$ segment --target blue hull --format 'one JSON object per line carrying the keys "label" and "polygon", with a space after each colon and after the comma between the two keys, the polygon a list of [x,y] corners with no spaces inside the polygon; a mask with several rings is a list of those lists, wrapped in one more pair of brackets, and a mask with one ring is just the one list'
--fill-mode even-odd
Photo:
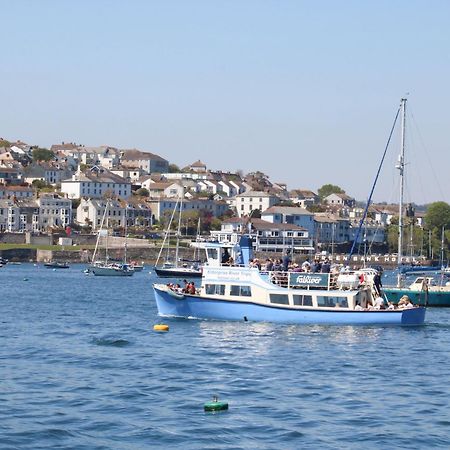
{"label": "blue hull", "polygon": [[290,309],[277,306],[261,305],[249,302],[238,302],[208,298],[207,299],[189,295],[176,296],[171,293],[154,287],[154,292],[159,315],[203,319],[258,321],[301,324],[352,325],[423,325],[425,317],[425,308],[417,308],[405,310],[383,311],[346,311],[334,310]]}

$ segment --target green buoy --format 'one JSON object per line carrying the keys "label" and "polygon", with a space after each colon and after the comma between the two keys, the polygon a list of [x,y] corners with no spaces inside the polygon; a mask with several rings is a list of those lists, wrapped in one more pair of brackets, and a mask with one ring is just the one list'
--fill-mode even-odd
{"label": "green buoy", "polygon": [[204,404],[204,410],[208,412],[210,412],[228,410],[228,403],[226,402],[219,401],[217,396],[214,396],[212,401]]}

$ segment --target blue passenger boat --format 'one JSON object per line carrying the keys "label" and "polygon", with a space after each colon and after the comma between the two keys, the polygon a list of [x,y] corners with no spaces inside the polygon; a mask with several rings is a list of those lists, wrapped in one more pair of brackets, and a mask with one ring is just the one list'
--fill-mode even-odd
{"label": "blue passenger boat", "polygon": [[261,272],[257,267],[250,267],[251,243],[249,237],[242,237],[240,246],[229,247],[226,251],[234,256],[234,260],[239,263],[235,266],[226,266],[221,264],[225,245],[217,243],[205,243],[208,262],[203,268],[203,275],[200,286],[196,289],[195,294],[174,290],[173,286],[164,284],[154,284],[153,287],[158,311],[161,316],[168,316],[205,319],[280,322],[284,323],[342,325],[423,325],[425,318],[425,307],[411,306],[406,309],[375,309],[376,292],[371,277],[366,277],[361,283],[361,273],[353,272],[330,274],[322,274],[298,272]]}

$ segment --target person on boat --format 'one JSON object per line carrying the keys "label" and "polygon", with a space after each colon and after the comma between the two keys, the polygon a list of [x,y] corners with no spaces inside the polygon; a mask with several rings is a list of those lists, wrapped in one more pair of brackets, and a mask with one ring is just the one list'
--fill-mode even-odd
{"label": "person on boat", "polygon": [[229,260],[231,256],[229,253],[227,248],[225,248],[222,257],[222,264],[223,264],[227,265]]}
{"label": "person on boat", "polygon": [[291,263],[290,253],[289,249],[284,256],[283,258],[282,269],[284,272],[288,271],[290,263]]}
{"label": "person on boat", "polygon": [[381,296],[377,296],[374,302],[374,308],[377,310],[385,309],[385,305],[384,300]]}
{"label": "person on boat", "polygon": [[314,273],[319,273],[321,270],[322,265],[321,264],[319,259],[317,258],[316,258],[311,266],[311,272]]}
{"label": "person on boat", "polygon": [[308,259],[306,259],[302,264],[301,266],[303,271],[306,272],[310,272],[311,265]]}
{"label": "person on boat", "polygon": [[194,295],[196,294],[196,290],[194,282],[191,282],[188,289],[188,293]]}
{"label": "person on boat", "polygon": [[409,297],[407,295],[403,295],[400,299],[398,303],[398,307],[400,308],[404,308],[410,301]]}
{"label": "person on boat", "polygon": [[392,302],[388,301],[387,311],[388,310],[393,310],[395,309],[395,305]]}
{"label": "person on boat", "polygon": [[361,305],[359,301],[356,302],[355,310],[359,310],[358,311],[364,310],[364,309]]}
{"label": "person on boat", "polygon": [[331,267],[330,261],[327,257],[322,264],[321,268],[321,272],[324,273],[330,273]]}
{"label": "person on boat", "polygon": [[265,271],[267,271],[269,272],[273,270],[273,262],[271,258],[267,258],[266,260],[265,267]]}
{"label": "person on boat", "polygon": [[376,271],[378,272],[374,275],[373,281],[375,290],[377,295],[379,296],[381,295],[382,283],[381,279],[380,272]]}

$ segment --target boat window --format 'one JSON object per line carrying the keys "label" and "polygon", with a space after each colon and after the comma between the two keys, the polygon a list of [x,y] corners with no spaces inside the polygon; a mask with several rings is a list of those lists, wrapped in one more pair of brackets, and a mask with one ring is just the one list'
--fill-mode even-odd
{"label": "boat window", "polygon": [[217,249],[207,249],[207,256],[209,260],[217,260],[218,258],[218,256]]}
{"label": "boat window", "polygon": [[322,296],[318,296],[317,298],[318,306],[321,307],[337,307],[335,306],[344,307],[348,307],[348,302],[346,297],[334,297]]}
{"label": "boat window", "polygon": [[289,299],[287,294],[270,294],[270,302],[272,303],[289,305]]}
{"label": "boat window", "polygon": [[225,293],[225,285],[206,284],[205,286],[205,290],[206,294],[211,295],[224,295]]}
{"label": "boat window", "polygon": [[312,306],[312,296],[308,295],[293,295],[293,299],[294,305],[299,306]]}
{"label": "boat window", "polygon": [[244,296],[251,297],[251,290],[250,286],[243,286],[235,285],[231,285],[230,288],[230,295],[235,296]]}

